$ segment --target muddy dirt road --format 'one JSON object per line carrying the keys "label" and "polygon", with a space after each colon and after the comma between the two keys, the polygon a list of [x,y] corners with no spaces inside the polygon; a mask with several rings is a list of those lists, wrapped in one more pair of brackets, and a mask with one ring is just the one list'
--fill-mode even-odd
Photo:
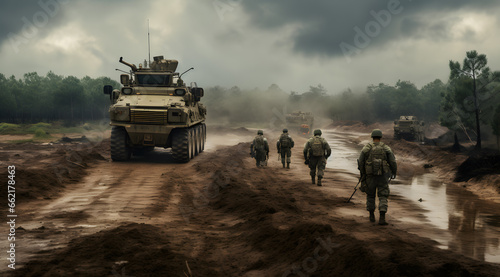
{"label": "muddy dirt road", "polygon": [[[109,163],[108,142],[74,151],[72,145],[60,146],[2,146],[1,165],[16,164],[19,185],[30,184],[17,201],[16,270],[7,269],[8,259],[2,259],[2,273],[17,276],[184,276],[191,271],[193,276],[472,276],[497,276],[500,269],[499,236],[499,204],[479,199],[452,184],[444,185],[433,170],[421,170],[423,162],[412,156],[399,157],[400,168],[407,171],[392,183],[388,217],[389,227],[369,223],[364,206],[364,194],[358,191],[351,203],[345,203],[357,181],[356,160],[359,149],[366,136],[356,133],[342,134],[332,131],[324,132],[334,151],[325,174],[323,188],[311,185],[307,167],[303,163],[301,149],[306,139],[297,137],[290,170],[282,169],[274,145],[279,134],[266,134],[272,147],[268,168],[258,169],[249,155],[249,144],[254,132],[238,129],[225,136],[209,134],[206,151],[187,164],[175,164],[168,150],[159,150],[125,163]],[[52,168],[57,165],[61,177],[55,180]],[[1,240],[0,247],[8,250],[7,240]],[[34,194],[37,184],[47,189]],[[4,225],[2,234],[9,233]],[[35,183],[22,178],[32,178]]]}

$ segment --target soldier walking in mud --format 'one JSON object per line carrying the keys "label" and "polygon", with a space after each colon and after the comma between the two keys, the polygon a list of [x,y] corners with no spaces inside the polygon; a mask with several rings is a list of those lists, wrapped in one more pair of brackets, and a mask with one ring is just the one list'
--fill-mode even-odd
{"label": "soldier walking in mud", "polygon": [[315,184],[315,177],[317,173],[317,177],[318,175],[317,185],[322,186],[321,180],[322,180],[324,172],[326,165],[326,161],[331,154],[331,149],[328,143],[325,139],[321,137],[322,133],[321,130],[317,129],[318,130],[314,130],[314,137],[310,138],[306,143],[304,147],[303,153],[305,158],[305,164],[309,165],[312,184]]}
{"label": "soldier walking in mud", "polygon": [[286,163],[286,168],[290,170],[291,156],[291,150],[294,146],[294,142],[292,138],[288,135],[288,130],[285,128],[280,136],[280,137],[277,142],[277,148],[278,152],[281,156],[281,161],[284,169],[285,167],[285,161]]}
{"label": "soldier walking in mud", "polygon": [[390,147],[381,142],[382,135],[382,131],[378,129],[374,129],[371,134],[373,141],[365,146],[362,150],[358,162],[358,168],[360,171],[362,183],[361,190],[367,193],[366,207],[370,214],[370,221],[375,223],[375,217],[374,213],[375,209],[375,194],[377,193],[379,200],[379,213],[380,211],[379,225],[387,225],[385,217],[388,207],[388,198],[390,193],[389,186],[389,179],[393,179],[396,177],[397,169],[397,165],[395,157]]}
{"label": "soldier walking in mud", "polygon": [[262,130],[258,130],[257,135],[254,139],[250,147],[250,155],[256,159],[256,166],[259,167],[264,167],[269,153],[269,148],[267,140],[263,135],[263,131]]}

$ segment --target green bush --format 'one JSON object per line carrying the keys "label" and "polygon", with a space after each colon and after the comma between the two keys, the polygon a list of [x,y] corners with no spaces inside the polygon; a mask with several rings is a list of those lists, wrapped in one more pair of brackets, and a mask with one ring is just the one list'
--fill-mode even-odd
{"label": "green bush", "polygon": [[39,128],[35,130],[34,134],[34,138],[38,139],[42,139],[51,138],[51,135],[46,132],[46,131],[41,128]]}
{"label": "green bush", "polygon": [[7,123],[0,123],[0,134],[9,134],[14,133],[20,130],[20,125]]}
{"label": "green bush", "polygon": [[27,130],[27,132],[30,133],[35,133],[35,131],[41,128],[45,130],[48,129],[50,129],[52,126],[53,125],[49,123],[39,122],[40,123],[32,124]]}
{"label": "green bush", "polygon": [[92,130],[94,128],[88,123],[85,123],[85,125],[84,123],[82,127],[84,127],[82,128],[88,131]]}

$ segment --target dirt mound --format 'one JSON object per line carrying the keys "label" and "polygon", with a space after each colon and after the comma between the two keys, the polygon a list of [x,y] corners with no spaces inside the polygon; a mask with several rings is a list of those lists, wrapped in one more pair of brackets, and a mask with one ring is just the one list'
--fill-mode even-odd
{"label": "dirt mound", "polygon": [[335,121],[326,127],[328,129],[332,129],[347,130],[357,132],[367,132],[369,129],[368,125],[360,121],[346,120],[338,120],[340,121]]}
{"label": "dirt mound", "polygon": [[[16,195],[24,202],[33,199],[52,198],[62,191],[67,184],[78,182],[82,177],[86,175],[86,169],[90,166],[97,160],[105,160],[104,154],[109,145],[109,140],[96,144],[87,143],[76,146],[60,144],[45,145],[28,143],[24,144],[1,144],[2,149],[10,151],[17,154],[10,154],[5,162],[16,167]],[[6,191],[2,190],[0,197],[0,205],[6,205],[7,196],[3,197]],[[0,180],[7,184],[8,173],[4,171],[0,173]]]}
{"label": "dirt mound", "polygon": [[486,175],[500,174],[500,155],[496,154],[498,155],[482,152],[484,153],[474,154],[461,164],[458,168],[454,182],[462,182],[467,181],[473,178],[479,179]]}
{"label": "dirt mound", "polygon": [[57,141],[57,143],[70,143],[74,142],[78,143],[78,142],[82,143],[86,143],[90,142],[86,136],[82,136],[79,138],[70,138],[66,136],[63,136],[62,138]]}
{"label": "dirt mound", "polygon": [[213,126],[209,128],[208,127],[208,132],[213,133],[227,133],[244,136],[247,135],[254,134],[254,132],[249,130],[246,128],[245,127],[233,128],[221,126]]}
{"label": "dirt mound", "polygon": [[[470,141],[468,137],[462,132],[456,132],[449,130],[445,131],[444,133],[441,129],[441,135],[438,136],[434,138],[431,138],[427,137],[426,142],[427,144],[436,145],[447,145],[451,144],[455,142],[455,135],[459,143],[469,143]],[[471,138],[474,142],[476,138],[471,134]],[[465,150],[463,147],[461,150]]]}
{"label": "dirt mound", "polygon": [[216,272],[210,269],[210,265],[203,261],[184,256],[175,252],[171,247],[170,238],[164,234],[161,228],[146,224],[131,223],[110,230],[102,231],[92,235],[75,239],[65,248],[56,251],[49,260],[39,260],[30,262],[24,267],[16,271],[15,276],[181,276],[185,277],[188,271],[186,261],[194,276],[217,276]]}
{"label": "dirt mound", "polygon": [[393,131],[393,122],[379,122],[368,124],[364,122],[359,121],[345,120],[335,121],[326,127],[326,128],[330,129],[334,129],[343,131],[367,133],[368,136],[373,129],[379,129],[383,131],[385,137],[392,137]]}

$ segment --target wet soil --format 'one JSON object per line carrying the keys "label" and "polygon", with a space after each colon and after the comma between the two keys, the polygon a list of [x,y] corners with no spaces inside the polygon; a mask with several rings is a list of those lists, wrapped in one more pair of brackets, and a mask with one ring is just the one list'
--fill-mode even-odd
{"label": "wet soil", "polygon": [[[326,171],[323,188],[310,184],[309,169],[304,165],[301,148],[306,139],[297,137],[290,170],[283,169],[276,155],[275,142],[279,134],[264,132],[270,141],[271,155],[267,168],[255,168],[255,162],[249,156],[249,142],[253,135],[249,130],[241,129],[228,135],[230,143],[226,141],[222,130],[209,134],[207,150],[187,164],[175,164],[168,150],[159,149],[125,163],[109,162],[109,140],[98,144],[36,145],[1,145],[2,168],[15,163],[17,170],[18,189],[24,196],[18,198],[18,216],[16,270],[7,271],[5,258],[2,262],[2,272],[14,276],[191,276],[232,276],[496,276],[500,265],[486,262],[479,257],[469,257],[454,249],[441,249],[439,241],[416,234],[415,230],[439,234],[441,230],[426,221],[421,208],[397,195],[391,198],[388,227],[369,223],[364,206],[364,196],[358,192],[350,203],[345,203],[357,181],[352,154],[333,156]],[[403,141],[390,144],[400,155],[402,180],[426,173],[423,164],[447,158],[435,151]],[[365,141],[366,137],[353,133],[350,140],[353,147]],[[52,172],[54,167],[66,169],[59,176]],[[7,249],[6,241],[0,241],[1,249]],[[447,178],[446,174],[440,174],[438,178]],[[1,233],[8,232],[4,226]],[[489,218],[494,223],[499,219]]]}

